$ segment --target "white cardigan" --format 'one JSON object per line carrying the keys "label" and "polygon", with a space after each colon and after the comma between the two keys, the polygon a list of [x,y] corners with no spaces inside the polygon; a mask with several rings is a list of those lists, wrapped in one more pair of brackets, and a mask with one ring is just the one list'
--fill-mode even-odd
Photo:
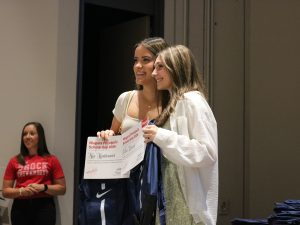
{"label": "white cardigan", "polygon": [[153,142],[160,147],[165,157],[177,165],[178,173],[181,186],[185,199],[189,208],[189,212],[193,216],[195,223],[202,222],[207,225],[215,225],[217,218],[218,196],[218,151],[217,128],[217,124],[211,109],[203,96],[199,92],[193,91],[184,94],[184,99],[178,101],[175,108],[175,112],[170,117],[170,124],[171,130],[159,128]]}

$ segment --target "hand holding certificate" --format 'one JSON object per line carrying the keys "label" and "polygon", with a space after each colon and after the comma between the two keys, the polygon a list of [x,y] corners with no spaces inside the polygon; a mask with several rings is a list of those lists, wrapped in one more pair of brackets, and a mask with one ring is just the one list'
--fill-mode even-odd
{"label": "hand holding certificate", "polygon": [[97,137],[88,137],[86,149],[86,153],[84,173],[84,179],[106,179],[129,178],[130,170],[140,163],[143,160],[145,151],[145,145],[142,130],[142,124],[138,123],[137,125],[131,128],[122,134],[123,135],[112,136],[107,140],[103,140]]}

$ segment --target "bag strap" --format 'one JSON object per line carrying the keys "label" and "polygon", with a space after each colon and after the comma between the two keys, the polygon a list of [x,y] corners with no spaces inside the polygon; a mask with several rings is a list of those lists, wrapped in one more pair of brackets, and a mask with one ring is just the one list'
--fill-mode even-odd
{"label": "bag strap", "polygon": [[124,100],[126,103],[126,107],[124,109],[123,114],[123,118],[126,116],[129,105],[133,96],[135,92],[133,89],[132,91],[128,91],[127,95],[126,95]]}
{"label": "bag strap", "polygon": [[133,96],[135,92],[135,90],[131,90],[133,91],[128,91],[128,92],[125,97],[124,101],[126,102],[126,107],[124,107],[123,112],[123,119],[121,123],[121,125],[119,129],[119,133],[121,133],[123,121],[126,116],[129,105]]}

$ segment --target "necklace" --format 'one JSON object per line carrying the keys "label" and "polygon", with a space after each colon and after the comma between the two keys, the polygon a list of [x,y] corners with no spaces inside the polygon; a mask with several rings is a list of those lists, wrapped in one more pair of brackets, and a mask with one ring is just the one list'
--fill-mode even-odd
{"label": "necklace", "polygon": [[142,94],[140,96],[141,98],[139,102],[138,101],[138,105],[142,106],[140,107],[149,112],[150,111],[154,109],[155,108],[157,108],[157,103],[155,98],[151,101]]}
{"label": "necklace", "polygon": [[145,108],[147,108],[148,111],[152,109],[155,105],[155,103],[153,103],[151,104],[150,102],[146,101],[145,97],[142,102],[142,106],[143,104]]}

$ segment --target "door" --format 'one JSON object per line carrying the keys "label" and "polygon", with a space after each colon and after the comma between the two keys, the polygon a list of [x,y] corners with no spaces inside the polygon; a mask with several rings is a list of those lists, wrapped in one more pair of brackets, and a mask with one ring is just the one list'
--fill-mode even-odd
{"label": "door", "polygon": [[133,68],[134,45],[144,38],[149,36],[150,32],[150,20],[149,15],[131,20],[106,28],[102,30],[99,39],[99,62],[98,60],[99,70],[98,84],[97,86],[99,103],[97,104],[97,130],[107,129],[110,128],[111,120],[113,115],[112,110],[117,99],[117,98],[122,92],[135,89],[135,82]]}
{"label": "door", "polygon": [[163,30],[163,24],[160,22],[163,17],[161,4],[155,0],[147,0],[139,1],[135,0],[126,4],[122,1],[86,0],[82,0],[80,10],[80,22],[78,66],[76,120],[75,166],[73,223],[77,224],[79,207],[78,188],[83,173],[85,157],[85,152],[87,137],[91,136],[95,136],[98,130],[110,128],[112,117],[112,111],[118,96],[124,91],[131,90],[135,88],[133,72],[133,63],[134,45],[143,39],[150,36],[162,36]]}

